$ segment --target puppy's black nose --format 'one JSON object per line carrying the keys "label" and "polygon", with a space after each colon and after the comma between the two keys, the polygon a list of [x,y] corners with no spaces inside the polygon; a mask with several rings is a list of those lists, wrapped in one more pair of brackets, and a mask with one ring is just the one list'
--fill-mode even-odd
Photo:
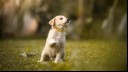
{"label": "puppy's black nose", "polygon": [[67,23],[68,22],[71,20],[67,19]]}

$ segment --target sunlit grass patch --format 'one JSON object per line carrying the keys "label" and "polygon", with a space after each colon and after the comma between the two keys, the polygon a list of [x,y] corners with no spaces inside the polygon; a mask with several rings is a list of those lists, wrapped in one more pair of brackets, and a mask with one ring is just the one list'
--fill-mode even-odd
{"label": "sunlit grass patch", "polygon": [[[6,40],[0,41],[0,70],[40,70],[38,71],[47,70],[69,70],[126,70],[127,68],[127,45],[125,42],[113,41],[95,40],[76,41],[69,40],[67,41],[65,50],[66,52],[65,61],[61,63],[57,64],[51,63],[53,62],[40,63],[36,62],[39,60],[41,52],[45,43],[45,40],[39,39],[35,39],[33,40]],[[32,54],[32,56],[25,57],[19,54],[22,54],[20,53]]]}

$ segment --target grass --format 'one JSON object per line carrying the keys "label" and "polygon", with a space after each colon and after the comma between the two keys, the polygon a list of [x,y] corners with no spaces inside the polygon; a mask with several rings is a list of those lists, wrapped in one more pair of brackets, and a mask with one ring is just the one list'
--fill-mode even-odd
{"label": "grass", "polygon": [[[41,63],[36,62],[39,60],[41,52],[45,43],[45,40],[41,39],[25,39],[27,40],[18,39],[14,40],[10,39],[8,40],[1,40],[0,43],[0,70],[3,71],[8,71],[12,70],[16,71],[23,70],[27,70],[27,71],[31,70],[36,71],[34,70],[43,71],[50,71],[48,70],[54,71],[59,70],[63,71],[68,70],[72,71],[77,70],[81,70],[92,71],[96,70],[105,71],[105,70],[109,71],[113,71],[117,70],[122,71],[120,70],[126,71],[127,69],[127,46],[126,42],[118,41],[113,41],[95,40],[75,41],[69,40],[67,41],[65,51],[66,49],[66,55],[65,60],[67,61],[57,64],[55,64],[51,62]],[[19,55],[24,52],[28,53],[32,53],[35,55],[33,56],[27,57],[23,57]]]}

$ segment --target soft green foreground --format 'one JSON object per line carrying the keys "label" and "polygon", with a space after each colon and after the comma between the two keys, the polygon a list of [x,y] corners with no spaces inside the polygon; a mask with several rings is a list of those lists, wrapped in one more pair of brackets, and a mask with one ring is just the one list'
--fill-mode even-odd
{"label": "soft green foreground", "polygon": [[[125,42],[109,41],[92,40],[80,41],[70,41],[68,40],[66,44],[66,55],[65,60],[67,61],[57,64],[55,64],[51,62],[43,63],[38,63],[37,61],[39,60],[42,49],[45,43],[45,40],[39,39],[36,39],[32,40],[6,40],[0,41],[0,70],[43,70],[41,71],[46,70],[127,70],[127,45]],[[32,53],[34,54],[34,56],[26,57],[28,58],[22,57],[20,56],[21,52],[22,54],[23,52]]]}

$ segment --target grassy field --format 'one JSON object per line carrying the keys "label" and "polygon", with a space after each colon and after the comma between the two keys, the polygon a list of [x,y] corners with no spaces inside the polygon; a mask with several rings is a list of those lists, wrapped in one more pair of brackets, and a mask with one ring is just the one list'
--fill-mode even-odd
{"label": "grassy field", "polygon": [[[61,63],[57,64],[51,63],[53,62],[40,63],[36,62],[39,60],[42,49],[45,43],[45,40],[41,39],[25,39],[27,40],[17,39],[13,40],[9,39],[11,40],[0,40],[0,70],[6,70],[8,71],[13,70],[17,71],[18,70],[33,70],[44,71],[53,70],[51,71],[60,70],[72,70],[70,71],[79,70],[83,70],[87,71],[100,70],[104,71],[106,70],[110,71],[111,70],[121,70],[126,71],[127,69],[127,46],[126,42],[118,41],[113,41],[95,40],[76,41],[69,40],[67,41],[65,51],[66,49],[66,54],[65,61]],[[23,53],[32,54],[27,57],[20,55]]]}

